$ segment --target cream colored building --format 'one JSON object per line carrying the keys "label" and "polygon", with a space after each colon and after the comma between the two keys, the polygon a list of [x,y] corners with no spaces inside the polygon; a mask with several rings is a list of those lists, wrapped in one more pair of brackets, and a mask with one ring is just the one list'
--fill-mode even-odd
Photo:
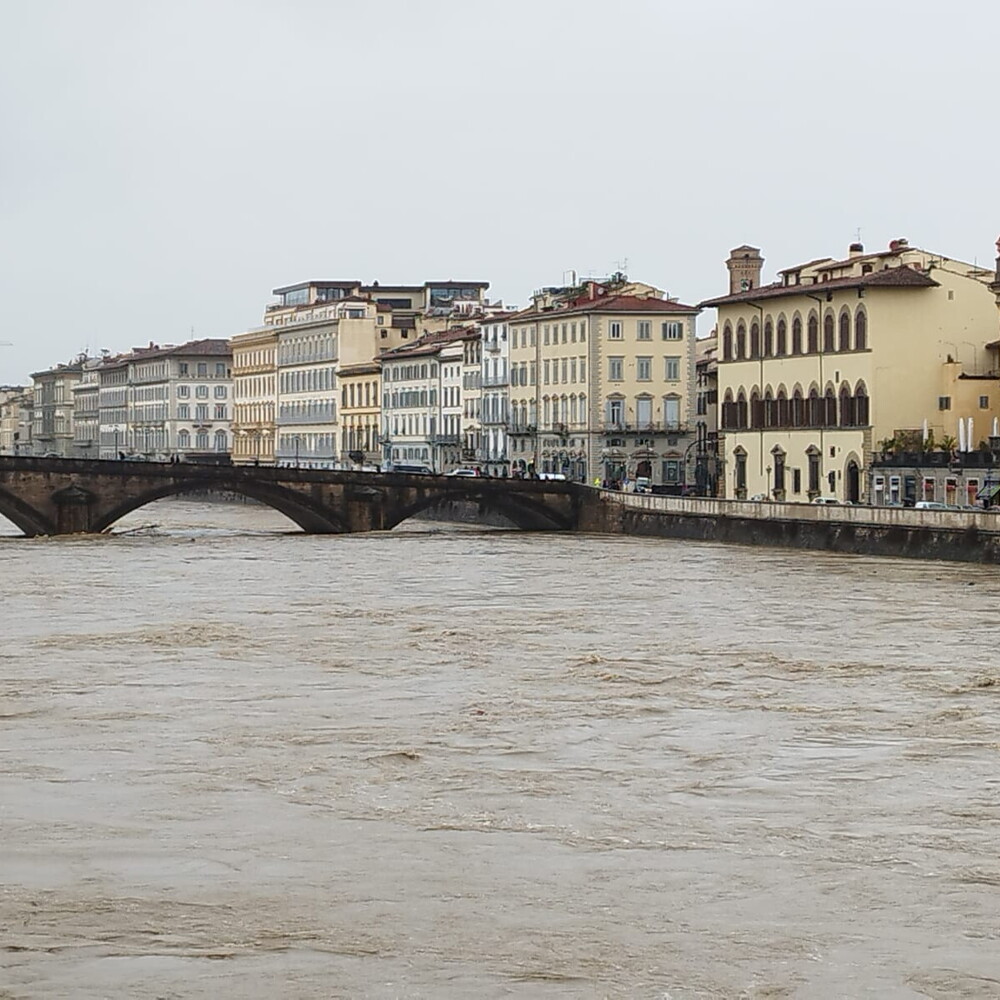
{"label": "cream colored building", "polygon": [[233,353],[234,405],[233,462],[238,465],[274,463],[275,446],[277,389],[276,385],[277,329],[266,326],[233,337],[230,342]]}
{"label": "cream colored building", "polygon": [[34,454],[67,458],[74,455],[74,411],[73,390],[80,381],[85,355],[68,364],[60,364],[50,369],[33,373],[33,428],[32,433]]}
{"label": "cream colored building", "polygon": [[699,309],[666,297],[652,286],[632,283],[619,274],[606,282],[588,281],[578,286],[542,290],[533,296],[533,306],[509,317],[510,399],[509,451],[514,474],[557,473],[584,482],[644,477],[679,489],[684,483],[688,447],[694,439],[695,324]]}
{"label": "cream colored building", "polygon": [[0,387],[0,455],[32,455],[31,435],[33,427],[33,391],[23,386],[7,385]]}
{"label": "cream colored building", "polygon": [[805,501],[821,495],[856,501],[875,495],[870,466],[883,441],[922,438],[924,425],[937,440],[956,435],[958,419],[971,417],[983,435],[997,410],[996,392],[976,376],[987,374],[987,343],[996,333],[996,306],[989,287],[990,271],[893,240],[886,252],[866,253],[860,244],[852,244],[845,259],[822,258],[782,270],[775,282],[761,286],[762,259],[756,247],[742,246],[733,250],[727,263],[730,274],[729,294],[701,304],[719,309],[718,391],[726,496],[740,498],[759,496]]}

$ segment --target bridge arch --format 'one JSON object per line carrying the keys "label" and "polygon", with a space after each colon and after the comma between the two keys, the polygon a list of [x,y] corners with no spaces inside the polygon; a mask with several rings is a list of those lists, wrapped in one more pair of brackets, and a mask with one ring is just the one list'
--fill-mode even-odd
{"label": "bridge arch", "polygon": [[547,531],[570,530],[573,526],[572,520],[554,508],[542,498],[519,494],[506,493],[496,488],[498,481],[484,478],[480,490],[470,485],[477,480],[462,479],[462,490],[429,489],[410,502],[386,508],[383,526],[383,530],[390,530],[407,519],[422,511],[450,501],[465,501],[479,504],[481,508],[504,516],[521,530]]}
{"label": "bridge arch", "polygon": [[8,519],[28,537],[56,534],[56,528],[49,518],[16,496],[4,489],[0,488],[0,514]]}
{"label": "bridge arch", "polygon": [[336,512],[327,507],[313,502],[303,494],[266,481],[257,482],[241,479],[233,481],[207,478],[184,481],[171,481],[131,497],[97,517],[92,526],[93,532],[104,532],[126,515],[156,501],[170,496],[202,491],[235,493],[258,501],[286,516],[306,533],[345,533],[348,527]]}

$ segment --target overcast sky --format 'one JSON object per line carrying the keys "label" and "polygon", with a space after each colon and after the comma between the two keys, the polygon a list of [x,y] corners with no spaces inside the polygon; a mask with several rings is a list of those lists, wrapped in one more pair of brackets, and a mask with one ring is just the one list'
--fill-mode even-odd
{"label": "overcast sky", "polygon": [[958,258],[992,263],[1000,222],[997,193],[1000,3],[980,0],[954,5],[924,0],[841,0],[833,6],[786,0],[196,0],[0,0],[0,288],[3,294],[0,382],[11,382],[81,352],[234,334],[258,324],[272,287],[312,277],[414,283],[450,277],[491,281],[491,295],[522,306],[534,288],[561,282],[566,270],[603,275],[621,267],[690,303],[725,291],[727,250],[746,241],[763,248],[766,277],[799,260],[844,253],[859,227],[869,250],[897,237]]}

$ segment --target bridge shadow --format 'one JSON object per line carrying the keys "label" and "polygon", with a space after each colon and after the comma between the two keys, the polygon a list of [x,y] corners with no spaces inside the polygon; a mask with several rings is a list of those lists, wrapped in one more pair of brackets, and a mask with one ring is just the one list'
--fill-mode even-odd
{"label": "bridge shadow", "polygon": [[265,536],[303,534],[302,530],[294,521],[270,506],[228,491],[181,492],[150,502],[119,519],[105,533],[112,535],[141,534],[148,533],[170,535],[218,535],[222,536],[257,535]]}

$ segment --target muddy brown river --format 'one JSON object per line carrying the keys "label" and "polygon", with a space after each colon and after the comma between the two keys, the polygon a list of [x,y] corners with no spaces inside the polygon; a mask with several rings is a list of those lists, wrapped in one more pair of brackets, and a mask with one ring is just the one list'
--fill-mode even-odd
{"label": "muddy brown river", "polygon": [[0,998],[650,998],[876,998],[1000,998],[1000,579],[993,568],[617,537],[533,534],[409,523],[388,534],[309,538],[265,508],[169,500],[136,512],[114,537],[0,541]]}

